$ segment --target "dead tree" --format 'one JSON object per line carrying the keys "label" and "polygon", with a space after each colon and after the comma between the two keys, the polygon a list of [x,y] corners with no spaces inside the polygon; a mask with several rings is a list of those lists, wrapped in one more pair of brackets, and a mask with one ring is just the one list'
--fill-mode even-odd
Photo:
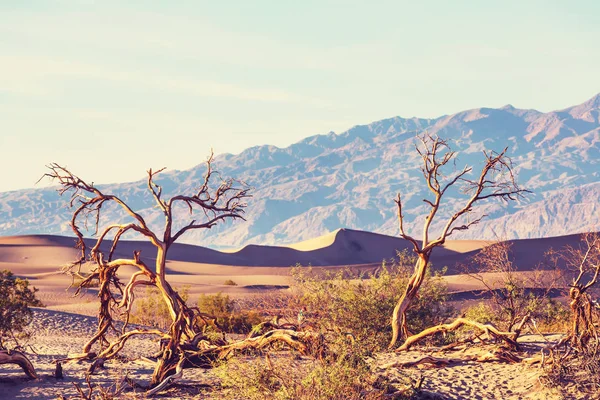
{"label": "dead tree", "polygon": [[[246,199],[250,197],[249,188],[244,184],[233,179],[221,180],[216,186],[213,181],[220,176],[212,168],[213,154],[207,160],[207,171],[203,181],[197,190],[190,194],[178,194],[168,199],[163,198],[162,187],[154,180],[164,169],[148,171],[147,188],[164,217],[164,225],[160,234],[151,229],[144,217],[116,195],[106,193],[98,187],[81,179],[65,167],[57,164],[48,165],[50,172],[44,175],[60,183],[59,194],[70,194],[70,206],[75,209],[71,219],[71,226],[77,238],[77,246],[80,251],[79,259],[67,268],[70,273],[79,274],[83,263],[90,262],[95,266],[79,285],[77,292],[94,280],[99,281],[99,318],[97,331],[85,345],[81,354],[74,358],[91,360],[90,373],[121,351],[128,339],[136,335],[152,334],[162,337],[160,354],[150,385],[154,392],[163,388],[180,375],[183,368],[194,366],[210,367],[212,361],[225,357],[235,349],[264,347],[276,339],[302,351],[307,348],[307,343],[318,336],[305,333],[292,333],[288,330],[276,330],[266,333],[267,337],[256,338],[235,344],[212,341],[202,333],[198,321],[206,316],[197,308],[188,306],[166,278],[166,264],[169,248],[188,231],[200,229],[208,229],[225,220],[243,219]],[[173,321],[167,333],[157,329],[128,329],[129,316],[135,299],[135,288],[142,285],[157,287]],[[144,237],[153,244],[156,250],[154,266],[144,262],[139,251],[135,251],[132,258],[126,259],[113,257],[121,239],[125,233],[136,233]],[[120,208],[134,220],[129,223],[109,225],[101,228],[103,207],[112,203]],[[94,222],[96,239],[93,246],[89,248],[79,227],[90,220]],[[184,224],[176,224],[174,212],[177,206],[183,206],[189,210],[190,220]],[[119,275],[119,269],[125,266],[137,269],[124,283]],[[116,324],[120,314],[126,324],[119,330]],[[108,242],[108,251],[100,250],[104,242]],[[101,347],[99,352],[92,351],[92,347],[97,344]],[[116,339],[109,340],[109,334],[116,335]]]}
{"label": "dead tree", "polygon": [[557,254],[567,265],[570,269],[574,269],[576,274],[569,291],[571,314],[571,326],[567,336],[560,341],[558,345],[569,344],[580,351],[584,349],[590,340],[594,339],[596,343],[600,344],[599,339],[600,331],[598,326],[600,314],[598,310],[600,306],[590,294],[600,279],[600,233],[587,233],[582,235],[582,245],[578,247],[568,246],[561,252]]}
{"label": "dead tree", "polygon": [[[455,160],[456,152],[452,151],[447,141],[436,136],[425,134],[419,137],[421,144],[415,147],[422,160],[422,170],[426,184],[434,198],[422,200],[431,208],[425,219],[421,243],[405,232],[404,225],[403,207],[400,193],[395,201],[397,205],[400,236],[411,243],[418,258],[412,275],[409,280],[404,293],[399,300],[393,312],[392,319],[393,334],[389,347],[394,347],[399,337],[406,338],[410,335],[407,325],[406,312],[419,291],[425,277],[433,249],[444,244],[447,238],[456,232],[463,231],[480,222],[486,215],[480,215],[469,219],[476,204],[484,200],[497,198],[506,201],[513,201],[522,196],[526,191],[518,186],[513,170],[511,160],[506,156],[507,148],[499,153],[483,151],[485,163],[476,180],[468,179],[474,168],[468,166],[447,176],[445,169]],[[430,228],[440,209],[445,193],[456,184],[462,184],[464,192],[470,195],[464,205],[449,218],[436,239],[430,239]]]}
{"label": "dead tree", "polygon": [[544,379],[551,385],[562,387],[566,386],[567,381],[579,391],[595,397],[600,389],[600,361],[598,357],[600,350],[600,307],[591,292],[597,289],[597,285],[600,278],[600,233],[588,233],[583,235],[580,246],[568,246],[561,251],[552,252],[558,262],[574,272],[574,276],[569,292],[571,315],[571,323],[566,335],[555,344],[546,348],[548,355],[542,354],[541,364],[544,368],[546,373]]}

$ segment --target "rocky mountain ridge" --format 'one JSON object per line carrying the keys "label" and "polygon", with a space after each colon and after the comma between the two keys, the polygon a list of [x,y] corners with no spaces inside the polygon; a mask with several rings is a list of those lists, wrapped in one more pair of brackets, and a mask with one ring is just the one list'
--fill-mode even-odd
{"label": "rocky mountain ridge", "polygon": [[[488,215],[485,221],[456,238],[490,239],[498,236],[509,239],[565,235],[590,230],[600,230],[600,94],[581,104],[561,110],[544,113],[534,110],[521,110],[508,105],[499,109],[480,108],[432,119],[396,117],[354,127],[342,133],[311,136],[288,147],[258,146],[250,148],[237,155],[225,154],[216,157],[215,165],[223,177],[236,177],[255,188],[247,210],[246,221],[225,224],[209,230],[190,233],[182,238],[185,242],[218,248],[237,247],[249,244],[281,244],[297,242],[341,228],[364,230],[395,236],[398,232],[394,196],[400,191],[405,202],[405,215],[409,231],[419,236],[425,207],[422,199],[429,197],[419,168],[420,161],[414,149],[416,135],[424,131],[447,138],[458,153],[457,168],[467,165],[481,166],[483,149],[499,151],[507,146],[521,185],[533,192],[526,199],[513,203],[487,202],[477,210]],[[52,187],[0,193],[0,235],[43,234],[69,234],[69,211],[66,207],[66,199],[61,199]],[[163,219],[147,192],[145,179],[135,182],[113,185],[108,189],[126,200],[158,228]],[[206,167],[200,164],[191,170],[166,172],[158,179],[166,195],[192,191],[200,182]],[[464,196],[458,190],[450,193],[438,221],[458,207]],[[115,209],[106,209],[107,222],[121,221],[124,217]],[[188,220],[183,209],[180,216]]]}

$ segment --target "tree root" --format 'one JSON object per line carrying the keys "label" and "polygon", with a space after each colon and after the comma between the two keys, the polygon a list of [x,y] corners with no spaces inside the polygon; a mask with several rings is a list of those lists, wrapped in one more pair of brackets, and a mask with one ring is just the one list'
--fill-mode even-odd
{"label": "tree root", "polygon": [[32,364],[28,358],[22,353],[18,351],[0,350],[0,364],[15,364],[21,367],[27,376],[32,379],[37,379],[37,374]]}

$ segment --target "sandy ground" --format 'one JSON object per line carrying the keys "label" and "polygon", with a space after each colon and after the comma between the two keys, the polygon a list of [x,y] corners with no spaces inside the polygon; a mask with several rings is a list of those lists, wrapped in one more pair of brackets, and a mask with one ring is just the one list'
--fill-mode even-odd
{"label": "sandy ground", "polygon": [[[422,388],[423,390],[440,395],[444,399],[554,399],[577,398],[575,397],[564,397],[555,390],[548,389],[540,383],[539,378],[542,372],[537,366],[529,366],[521,363],[513,364],[502,362],[491,362],[483,363],[472,361],[454,363],[445,367],[429,367],[422,365],[409,368],[390,368],[383,374],[389,377],[403,373],[416,378],[421,376],[424,378]],[[426,355],[430,355],[443,358],[460,359],[484,350],[486,346],[477,345],[442,353],[433,351],[413,350],[403,353],[385,353],[377,355],[375,365],[383,365],[396,362],[404,362],[415,361]],[[539,335],[525,335],[518,340],[522,345],[522,356],[532,356],[539,353],[540,349],[547,344]],[[558,340],[558,335],[548,336],[549,340]]]}
{"label": "sandy ground", "polygon": [[[69,398],[79,398],[74,383],[86,390],[85,373],[90,364],[85,362],[63,364],[64,379],[54,378],[55,361],[67,357],[68,354],[80,352],[83,346],[91,336],[97,323],[97,319],[92,317],[43,309],[35,309],[31,329],[34,334],[30,340],[25,352],[35,367],[39,378],[30,381],[17,365],[0,365],[0,399],[57,399],[59,395]],[[111,361],[106,363],[107,368],[94,375],[93,382],[113,391],[122,377],[127,376],[142,384],[148,382],[153,370],[154,364],[141,358],[158,351],[158,343],[150,337],[137,339],[130,339],[122,353],[125,359],[120,361]],[[205,386],[215,381],[202,370],[186,370],[185,377],[175,386],[156,398],[177,399],[182,397],[195,398],[215,398]],[[131,398],[142,398],[141,393],[129,392],[122,397]]]}

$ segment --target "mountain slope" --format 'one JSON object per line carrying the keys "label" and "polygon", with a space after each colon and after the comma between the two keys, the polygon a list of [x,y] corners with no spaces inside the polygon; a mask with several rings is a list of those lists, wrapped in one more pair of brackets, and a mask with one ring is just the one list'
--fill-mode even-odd
{"label": "mountain slope", "polygon": [[[222,154],[214,161],[221,174],[243,180],[255,188],[247,212],[247,222],[221,225],[209,230],[190,233],[182,239],[187,242],[215,247],[238,247],[248,244],[278,244],[296,242],[318,236],[341,227],[397,235],[398,231],[393,197],[400,191],[405,202],[405,215],[409,231],[419,236],[422,223],[419,216],[427,210],[422,200],[429,195],[422,181],[419,159],[414,149],[415,135],[425,130],[448,139],[458,152],[457,169],[466,164],[480,166],[483,149],[500,150],[507,146],[522,186],[534,192],[523,201],[506,204],[495,202],[483,204],[478,211],[488,214],[487,221],[462,234],[459,238],[489,239],[497,235],[507,238],[525,238],[562,235],[600,228],[599,202],[600,198],[600,94],[579,105],[548,113],[505,106],[499,109],[479,108],[433,119],[405,119],[397,117],[354,127],[343,133],[312,136],[288,147],[260,146],[250,148],[237,155]],[[67,200],[59,198],[52,188],[0,193],[0,235],[37,234],[69,234]],[[146,190],[146,181],[118,184],[109,188],[136,208],[157,228],[163,221]],[[206,168],[201,164],[189,170],[167,172],[159,179],[166,195],[194,190]],[[459,206],[462,193],[451,192],[440,217]],[[123,217],[115,208],[106,210],[107,221],[121,221]],[[187,220],[186,210],[178,211],[183,220]]]}

